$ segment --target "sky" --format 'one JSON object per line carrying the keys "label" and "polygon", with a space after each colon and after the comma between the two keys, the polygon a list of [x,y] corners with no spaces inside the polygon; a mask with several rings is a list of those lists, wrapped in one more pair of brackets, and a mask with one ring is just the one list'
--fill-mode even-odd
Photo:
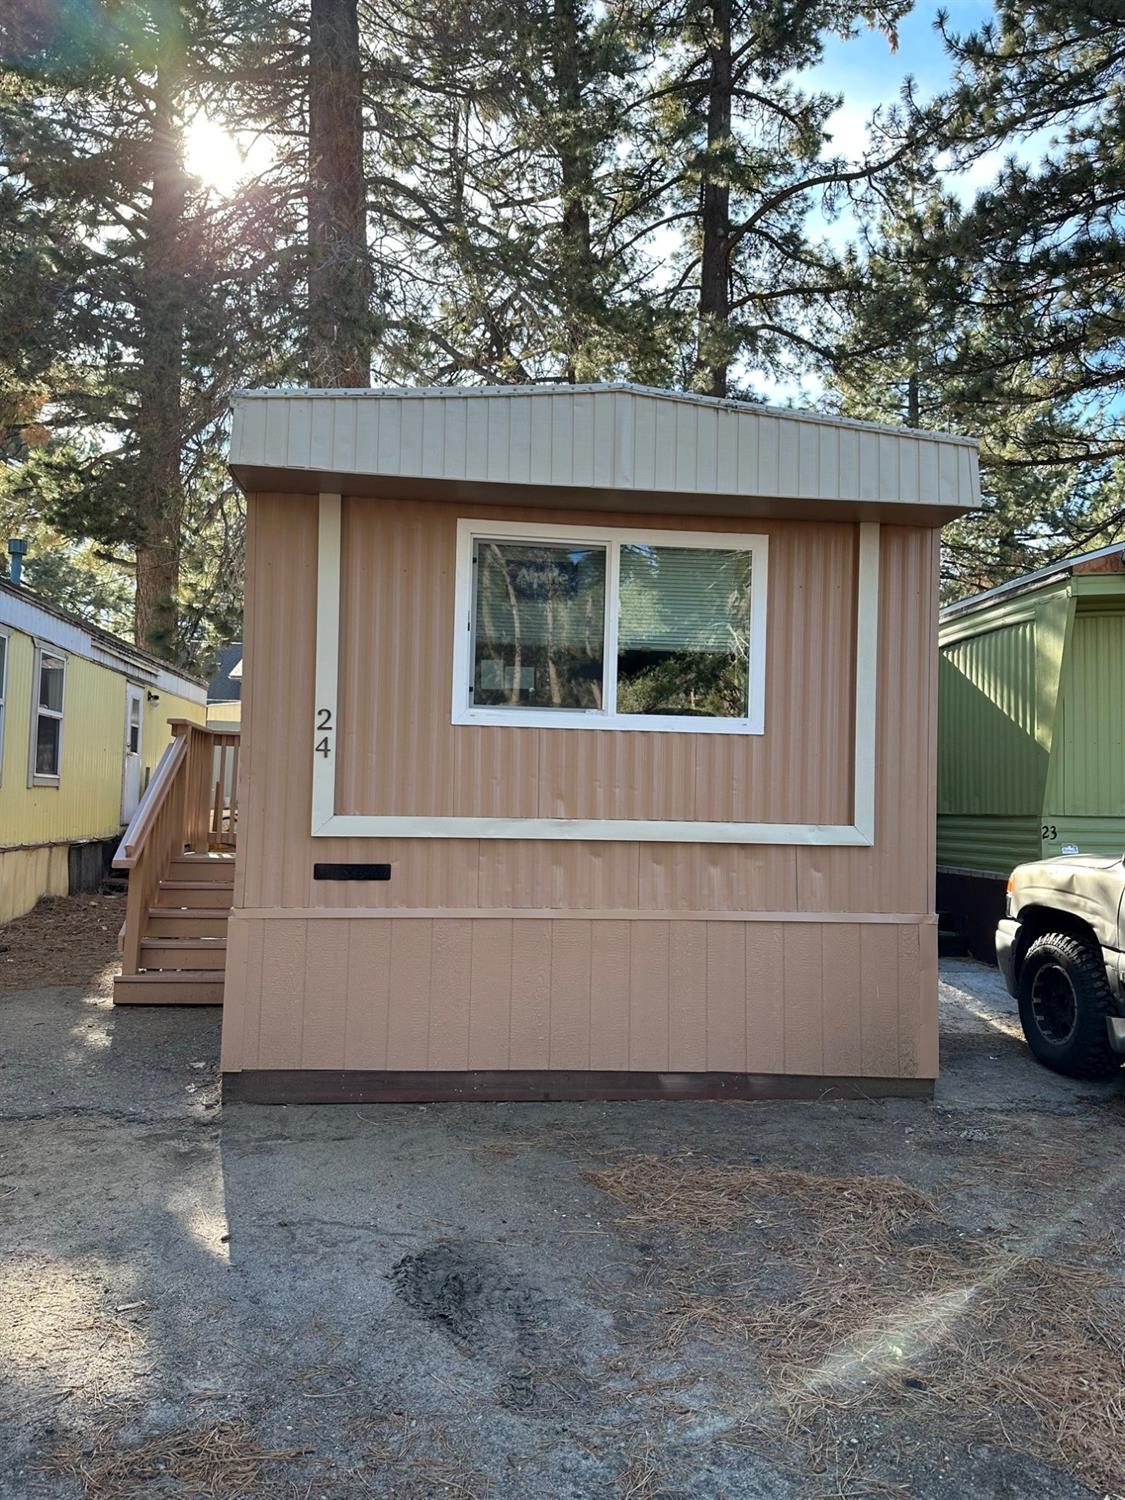
{"label": "sky", "polygon": [[[908,76],[913,79],[919,98],[929,99],[950,85],[952,63],[934,23],[940,8],[947,13],[949,31],[964,36],[995,15],[992,0],[945,0],[942,6],[934,0],[920,0],[899,26],[897,50],[893,50],[885,34],[866,29],[850,39],[828,37],[821,63],[801,75],[800,86],[842,96],[845,101],[828,122],[833,137],[824,154],[840,154],[854,160],[861,158],[868,142],[867,125],[876,109],[894,104]],[[1041,155],[1047,141],[1032,137],[983,156],[966,171],[946,176],[946,185],[966,202],[995,178],[1003,159],[1013,155],[1030,161]],[[824,392],[820,381],[814,377],[774,380],[760,371],[747,370],[748,381],[762,398],[781,404],[816,406]],[[846,214],[829,223],[815,213],[808,227],[841,246],[852,238],[854,227]]]}
{"label": "sky", "polygon": [[[899,26],[898,50],[893,52],[885,35],[868,29],[850,40],[829,37],[821,64],[804,75],[805,84],[843,95],[846,101],[833,118],[835,143],[846,155],[859,155],[866,140],[866,123],[877,108],[895,101],[907,76],[912,77],[921,98],[930,98],[947,86],[951,77],[951,61],[934,24],[940,7],[932,0],[921,0]],[[955,34],[967,35],[993,16],[992,0],[944,0],[949,29]],[[950,186],[966,198],[993,179],[1004,152],[983,157],[970,171],[949,179]],[[1016,155],[1035,155],[1037,142],[1016,146]]]}

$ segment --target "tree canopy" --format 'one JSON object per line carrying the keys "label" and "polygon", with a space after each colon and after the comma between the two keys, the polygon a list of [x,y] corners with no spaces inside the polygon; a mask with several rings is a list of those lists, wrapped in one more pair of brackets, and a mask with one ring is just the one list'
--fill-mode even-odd
{"label": "tree canopy", "polygon": [[[987,585],[1063,551],[1115,537],[1122,526],[1122,203],[1124,14],[1109,0],[999,2],[989,24],[963,36],[942,16],[934,40],[948,55],[950,86],[927,101],[909,84],[871,120],[864,145],[842,149],[834,122],[845,93],[823,83],[828,41],[873,29],[893,48],[908,0],[125,0],[13,0],[0,20],[0,528],[30,537],[29,580],[172,658],[197,665],[236,627],[241,595],[242,505],[223,464],[229,396],[243,385],[634,380],[750,399],[804,377],[823,388],[823,403],[863,416],[980,434],[988,510],[948,532],[944,568],[951,595]],[[192,145],[203,137],[246,159],[225,182]],[[968,195],[965,172],[988,184]]]}

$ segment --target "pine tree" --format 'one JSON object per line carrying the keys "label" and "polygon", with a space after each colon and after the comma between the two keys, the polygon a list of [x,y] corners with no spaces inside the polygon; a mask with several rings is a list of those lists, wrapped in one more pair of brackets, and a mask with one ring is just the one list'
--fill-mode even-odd
{"label": "pine tree", "polygon": [[418,0],[392,6],[384,0],[368,12],[368,88],[373,119],[368,172],[378,210],[377,276],[387,292],[388,334],[380,353],[386,373],[443,381],[474,377],[500,383],[557,379],[573,381],[628,377],[664,382],[674,367],[673,340],[645,290],[654,263],[641,243],[646,221],[635,212],[640,177],[626,161],[630,110],[652,60],[651,5],[638,0],[599,7],[586,0],[515,0],[511,3],[446,3]]}
{"label": "pine tree", "polygon": [[371,277],[367,251],[367,209],[364,164],[363,79],[356,0],[310,0],[308,83],[308,312],[311,384],[333,387],[369,386],[372,348]]}
{"label": "pine tree", "polygon": [[1125,374],[1125,231],[1119,210],[1125,190],[1125,131],[1119,102],[1125,82],[1125,10],[1114,0],[1001,0],[994,20],[967,37],[955,35],[943,19],[943,30],[958,71],[952,139],[955,163],[968,166],[986,153],[1027,141],[1046,152],[1033,166],[1010,156],[995,181],[947,230],[946,243],[956,243],[973,267],[970,312],[960,357],[959,399],[1008,415],[1018,439],[1002,457],[1010,467],[1094,465],[1125,454],[1125,430],[1118,407]]}
{"label": "pine tree", "polygon": [[[835,363],[836,383],[848,411],[972,433],[980,437],[985,499],[984,514],[959,523],[945,532],[945,586],[950,597],[988,586],[1070,552],[1107,543],[1125,533],[1125,496],[1119,459],[1125,450],[1120,401],[1125,353],[1125,242],[1120,221],[1125,137],[1115,100],[1125,79],[1125,12],[1100,1],[1077,4],[1000,4],[995,22],[964,38],[941,25],[959,72],[954,89],[933,110],[929,152],[945,147],[953,168],[969,167],[986,153],[1052,132],[1045,156],[1033,166],[1009,156],[993,184],[964,207],[953,194],[932,192],[918,209],[901,196],[876,228],[869,255],[853,263],[849,329]],[[920,398],[913,411],[903,399],[911,379]]]}
{"label": "pine tree", "polygon": [[687,378],[694,387],[714,396],[728,394],[732,372],[742,366],[776,375],[831,353],[834,337],[832,302],[847,286],[838,255],[808,228],[813,209],[829,218],[844,202],[916,160],[911,134],[918,117],[909,94],[875,126],[873,145],[862,161],[850,161],[832,149],[827,125],[840,97],[803,90],[793,79],[822,58],[826,33],[849,35],[861,24],[878,25],[894,41],[894,25],[909,8],[909,0],[805,0],[790,6],[763,5],[757,0],[670,0],[661,10],[664,68],[648,99],[649,149],[667,164],[667,201],[659,225],[677,224],[685,233],[685,251],[676,255],[667,294],[674,304],[694,303],[694,344]]}
{"label": "pine tree", "polygon": [[269,187],[251,187],[230,202],[219,202],[184,170],[184,130],[201,103],[200,80],[214,80],[239,31],[218,3],[132,2],[68,10],[62,27],[34,8],[6,15],[0,23],[4,68],[0,110],[0,189],[21,208],[3,253],[22,273],[0,285],[0,363],[12,408],[25,419],[30,405],[51,440],[34,448],[9,440],[7,490],[14,495],[47,478],[40,516],[69,536],[92,539],[104,555],[135,573],[134,629],[137,641],[164,655],[183,655],[177,619],[185,536],[214,517],[215,496],[195,487],[220,436],[233,373],[250,368],[245,346],[285,351],[278,297],[264,297],[256,274],[262,263],[276,264],[275,208]]}

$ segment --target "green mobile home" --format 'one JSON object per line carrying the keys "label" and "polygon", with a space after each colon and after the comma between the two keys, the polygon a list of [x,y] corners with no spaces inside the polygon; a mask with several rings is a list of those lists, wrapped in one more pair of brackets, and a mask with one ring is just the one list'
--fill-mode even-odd
{"label": "green mobile home", "polygon": [[968,935],[974,948],[988,950],[1008,874],[1017,863],[1067,851],[1125,853],[1125,543],[1063,561],[945,608],[940,617],[938,854],[938,903]]}

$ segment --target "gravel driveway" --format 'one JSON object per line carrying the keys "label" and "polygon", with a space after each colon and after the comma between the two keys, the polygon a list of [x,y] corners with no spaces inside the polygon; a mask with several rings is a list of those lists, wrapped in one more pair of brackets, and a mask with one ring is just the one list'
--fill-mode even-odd
{"label": "gravel driveway", "polygon": [[113,1009],[96,983],[0,992],[0,1497],[219,1496],[501,1500],[783,1500],[890,1495],[956,1500],[1125,1494],[1117,1463],[1125,1324],[1122,1294],[1122,1085],[1071,1084],[1032,1063],[996,973],[968,960],[943,965],[943,1071],[936,1102],[221,1107],[215,1077],[220,1015],[211,1010]]}

